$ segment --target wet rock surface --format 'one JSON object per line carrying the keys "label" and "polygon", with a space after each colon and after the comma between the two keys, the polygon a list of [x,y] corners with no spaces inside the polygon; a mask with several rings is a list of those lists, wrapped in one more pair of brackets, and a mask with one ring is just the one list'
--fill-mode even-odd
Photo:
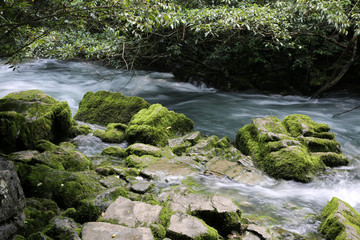
{"label": "wet rock surface", "polygon": [[14,169],[13,163],[0,157],[0,239],[7,239],[18,231],[22,227],[24,226],[25,216],[25,198],[22,187],[18,178],[17,174]]}
{"label": "wet rock surface", "polygon": [[347,165],[348,161],[341,151],[339,143],[336,141],[333,133],[329,133],[330,128],[327,124],[316,123],[307,116],[298,114],[286,116],[282,122],[274,116],[254,119],[251,124],[245,126],[239,130],[236,139],[236,144],[239,150],[252,157],[252,159],[257,166],[271,176],[278,179],[293,180],[303,182],[308,182],[312,180],[314,176],[324,170],[326,166],[336,166]]}
{"label": "wet rock surface", "polygon": [[324,207],[324,208],[321,214],[323,220],[320,226],[319,231],[321,233],[328,239],[342,239],[347,240],[360,239],[360,215],[347,203],[335,197]]}

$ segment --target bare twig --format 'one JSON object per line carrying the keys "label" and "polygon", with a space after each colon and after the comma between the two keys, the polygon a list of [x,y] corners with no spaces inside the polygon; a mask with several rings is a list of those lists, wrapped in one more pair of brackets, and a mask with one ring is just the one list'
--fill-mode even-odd
{"label": "bare twig", "polygon": [[357,106],[349,110],[347,110],[343,112],[335,114],[332,116],[333,118],[340,115],[350,112],[356,109],[360,108],[360,105]]}

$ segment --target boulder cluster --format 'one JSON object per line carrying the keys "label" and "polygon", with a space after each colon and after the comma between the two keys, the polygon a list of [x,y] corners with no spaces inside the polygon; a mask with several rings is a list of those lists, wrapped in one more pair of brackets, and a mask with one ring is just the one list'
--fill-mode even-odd
{"label": "boulder cluster", "polygon": [[[38,90],[31,90],[7,95],[0,100],[0,239],[32,240],[45,239],[80,239],[87,240],[110,239],[210,239],[302,239],[296,234],[277,228],[266,228],[242,215],[242,211],[237,203],[229,196],[203,193],[196,179],[200,175],[223,178],[249,185],[255,185],[270,177],[281,179],[308,182],[327,168],[349,164],[342,152],[327,124],[316,123],[305,115],[291,115],[281,121],[274,117],[259,118],[239,130],[234,144],[226,137],[204,136],[199,132],[192,132],[194,122],[184,115],[171,111],[159,104],[150,105],[142,98],[104,91],[86,93],[79,105],[79,109],[73,118],[67,102],[60,102]],[[319,216],[323,219],[318,232],[328,239],[360,239],[360,217],[350,205],[334,197]],[[77,135],[94,135],[111,145],[95,156],[84,156],[73,140]],[[77,121],[103,126],[103,130],[80,125]],[[182,183],[169,183],[170,176],[176,176],[182,179]],[[126,149],[119,145],[127,142]]]}

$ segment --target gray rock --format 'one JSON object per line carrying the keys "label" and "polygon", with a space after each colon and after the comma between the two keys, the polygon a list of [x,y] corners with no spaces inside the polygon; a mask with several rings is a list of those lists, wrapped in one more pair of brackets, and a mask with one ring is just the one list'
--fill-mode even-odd
{"label": "gray rock", "polygon": [[25,211],[25,197],[21,186],[20,181],[14,169],[13,163],[0,157],[0,239],[8,239],[12,235],[17,232],[20,228],[24,226],[25,216],[24,209]]}
{"label": "gray rock", "polygon": [[150,225],[152,223],[158,222],[159,220],[160,211],[162,210],[162,206],[154,205],[147,204],[142,202],[132,201],[123,197],[119,197],[118,199],[109,206],[104,215],[104,220],[117,220],[119,224],[125,224],[130,227]]}
{"label": "gray rock", "polygon": [[241,212],[239,208],[235,205],[232,198],[224,196],[218,195],[214,195],[210,196],[190,193],[191,194],[186,194],[174,193],[169,199],[169,207],[174,211],[185,212],[189,212],[205,221],[209,225],[213,227],[218,230],[221,235],[225,236],[229,234],[233,231],[240,232],[241,230]]}
{"label": "gray rock", "polygon": [[217,231],[207,226],[203,222],[196,218],[187,214],[178,212],[171,216],[169,228],[167,230],[168,235],[173,239],[196,239],[194,238],[203,239],[218,239]]}
{"label": "gray rock", "polygon": [[242,237],[241,239],[244,240],[262,240],[260,237],[253,233],[248,231],[245,231],[245,233]]}
{"label": "gray rock", "polygon": [[130,228],[119,225],[101,222],[89,222],[84,225],[82,232],[82,240],[107,240],[111,239],[118,240],[152,240],[154,239],[152,234],[150,228],[144,227]]}
{"label": "gray rock", "polygon": [[138,182],[132,185],[130,189],[132,191],[136,193],[142,194],[147,192],[151,190],[154,186],[154,184],[150,182],[146,182],[144,181],[142,182]]}
{"label": "gray rock", "polygon": [[246,230],[253,233],[258,236],[261,238],[259,239],[266,240],[271,240],[272,238],[272,236],[268,233],[266,228],[259,226],[258,226],[254,224],[250,224],[250,226],[249,224]]}
{"label": "gray rock", "polygon": [[136,156],[151,155],[156,157],[160,157],[161,155],[161,149],[157,147],[147,144],[140,143],[136,143],[131,145],[126,149],[127,154],[130,155],[138,155]]}
{"label": "gray rock", "polygon": [[72,219],[67,217],[56,217],[52,219],[50,223],[50,227],[46,232],[47,235],[55,237],[55,238],[60,236],[65,239],[65,236],[67,240],[81,240],[76,231],[75,230],[81,226]]}

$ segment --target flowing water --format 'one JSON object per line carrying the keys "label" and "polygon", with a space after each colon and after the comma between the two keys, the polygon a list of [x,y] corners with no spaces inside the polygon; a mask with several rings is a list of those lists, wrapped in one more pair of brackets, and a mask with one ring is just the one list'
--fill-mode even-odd
{"label": "flowing water", "polygon": [[[174,81],[172,74],[168,73],[149,72],[139,71],[135,73],[112,69],[81,62],[64,62],[53,60],[39,60],[22,65],[14,71],[6,66],[0,64],[0,98],[11,92],[32,89],[39,89],[59,100],[68,102],[74,115],[77,110],[78,104],[87,91],[97,91],[101,90],[120,91],[128,96],[140,96],[150,103],[159,103],[174,111],[183,113],[195,122],[195,129],[206,135],[228,136],[233,141],[238,129],[250,122],[252,118],[273,115],[281,119],[290,114],[298,113],[308,115],[315,121],[329,124],[337,139],[342,146],[343,152],[350,158],[350,166],[333,169],[318,177],[312,182],[307,184],[290,181],[280,181],[270,180],[258,185],[252,186],[209,177],[199,177],[198,181],[205,184],[202,190],[227,194],[233,197],[241,205],[245,215],[258,215],[265,223],[277,225],[283,228],[302,234],[310,234],[315,232],[319,222],[312,217],[318,213],[334,195],[349,203],[359,211],[360,207],[360,138],[359,109],[334,117],[333,115],[350,109],[360,104],[360,96],[336,93],[316,101],[307,101],[307,97],[295,96],[265,95],[258,93],[226,93],[202,86],[195,86],[188,83],[180,83]],[[95,138],[81,137],[77,139],[80,145],[80,150],[89,155],[97,154],[107,145]]]}

